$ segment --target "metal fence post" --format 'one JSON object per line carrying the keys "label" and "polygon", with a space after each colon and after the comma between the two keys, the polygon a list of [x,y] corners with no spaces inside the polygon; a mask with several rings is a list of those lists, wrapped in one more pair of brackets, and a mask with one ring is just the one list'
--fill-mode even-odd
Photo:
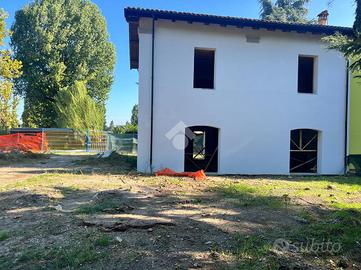
{"label": "metal fence post", "polygon": [[113,150],[112,141],[111,135],[110,132],[106,132],[107,136],[106,139],[107,137],[107,149],[105,149],[109,151]]}
{"label": "metal fence post", "polygon": [[86,152],[90,152],[91,141],[90,134],[89,130],[87,130],[86,141]]}

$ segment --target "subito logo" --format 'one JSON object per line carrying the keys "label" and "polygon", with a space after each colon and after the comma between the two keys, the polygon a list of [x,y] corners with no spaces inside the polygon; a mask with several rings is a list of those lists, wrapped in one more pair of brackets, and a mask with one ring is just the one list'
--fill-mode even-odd
{"label": "subito logo", "polygon": [[188,128],[184,122],[180,121],[172,129],[167,132],[165,136],[170,140],[171,140],[174,147],[178,150],[183,150],[188,146],[189,142],[195,138],[195,134]]}

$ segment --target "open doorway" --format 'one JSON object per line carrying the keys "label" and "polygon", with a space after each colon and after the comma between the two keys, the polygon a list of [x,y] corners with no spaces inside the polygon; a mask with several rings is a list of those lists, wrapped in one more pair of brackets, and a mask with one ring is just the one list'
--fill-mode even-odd
{"label": "open doorway", "polygon": [[[187,128],[192,133],[191,137],[186,136],[185,141],[186,139],[185,156],[185,171],[194,171],[203,170],[207,172],[218,172],[218,142],[219,132],[217,128],[206,126],[195,126]],[[188,135],[188,132],[184,133]]]}
{"label": "open doorway", "polygon": [[290,173],[318,173],[318,147],[319,133],[317,130],[307,129],[297,129],[291,131],[290,152]]}

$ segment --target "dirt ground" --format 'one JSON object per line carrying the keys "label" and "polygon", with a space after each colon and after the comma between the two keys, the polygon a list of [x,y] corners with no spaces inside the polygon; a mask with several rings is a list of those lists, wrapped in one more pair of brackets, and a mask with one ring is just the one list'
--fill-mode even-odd
{"label": "dirt ground", "polygon": [[[197,182],[192,179],[182,178],[157,177],[137,174],[129,167],[119,170],[113,162],[107,163],[88,156],[64,155],[51,155],[47,157],[0,166],[0,269],[7,269],[361,269],[357,258],[348,251],[340,254],[319,254],[295,252],[290,249],[273,249],[276,239],[289,239],[292,232],[309,225],[311,217],[322,221],[322,215],[331,215],[331,209],[314,196],[290,197],[280,192],[278,197],[260,193],[256,198],[253,190],[242,187],[234,192],[218,188],[231,184],[258,181],[254,178],[245,179],[241,177],[209,177],[205,182]],[[267,186],[272,185],[272,180],[265,179]],[[356,188],[355,199],[361,194]]]}

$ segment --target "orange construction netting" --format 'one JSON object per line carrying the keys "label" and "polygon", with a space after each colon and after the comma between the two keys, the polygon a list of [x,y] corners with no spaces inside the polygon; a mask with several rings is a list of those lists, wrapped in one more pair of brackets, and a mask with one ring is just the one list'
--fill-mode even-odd
{"label": "orange construction netting", "polygon": [[166,169],[158,171],[154,174],[157,176],[172,176],[185,177],[189,177],[194,179],[197,181],[201,181],[206,180],[206,176],[203,170],[202,170],[195,172],[186,172],[178,173],[168,168],[166,168]]}
{"label": "orange construction netting", "polygon": [[0,136],[0,151],[7,152],[17,151],[30,152],[43,152],[48,151],[48,143],[46,139],[46,133],[37,133],[33,135],[30,135],[19,133],[16,134],[4,135]]}

